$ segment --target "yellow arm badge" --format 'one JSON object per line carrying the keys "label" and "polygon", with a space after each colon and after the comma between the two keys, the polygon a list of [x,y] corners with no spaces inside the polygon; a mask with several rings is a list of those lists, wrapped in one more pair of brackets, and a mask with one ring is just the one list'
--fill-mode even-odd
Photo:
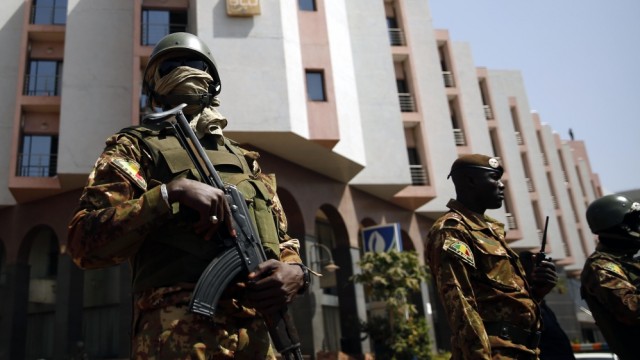
{"label": "yellow arm badge", "polygon": [[444,244],[443,249],[457,257],[474,268],[476,268],[475,264],[475,260],[472,252],[468,245],[461,241],[457,240],[453,238],[446,238]]}
{"label": "yellow arm badge", "polygon": [[113,158],[110,162],[111,166],[112,165],[130,180],[143,190],[147,190],[147,184],[145,179],[141,173],[139,164],[133,161],[128,161],[124,159],[120,158]]}
{"label": "yellow arm badge", "polygon": [[622,276],[626,277],[626,275],[620,267],[620,266],[614,263],[608,263],[604,265],[604,269],[615,273]]}

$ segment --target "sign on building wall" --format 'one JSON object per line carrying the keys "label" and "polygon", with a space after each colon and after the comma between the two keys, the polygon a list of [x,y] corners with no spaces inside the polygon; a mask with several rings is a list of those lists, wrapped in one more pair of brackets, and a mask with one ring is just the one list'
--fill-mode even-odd
{"label": "sign on building wall", "polygon": [[402,242],[399,223],[390,223],[392,224],[379,225],[363,228],[362,233],[362,239],[365,252],[384,252],[394,250],[402,251]]}
{"label": "sign on building wall", "polygon": [[260,6],[260,0],[226,0],[227,13],[229,16],[246,17],[260,15],[261,11]]}

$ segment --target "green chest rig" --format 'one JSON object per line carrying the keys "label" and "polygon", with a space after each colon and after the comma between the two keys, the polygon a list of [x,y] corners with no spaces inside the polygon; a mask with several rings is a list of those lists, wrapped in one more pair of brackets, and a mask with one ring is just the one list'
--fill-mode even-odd
{"label": "green chest rig", "polygon": [[[224,250],[222,239],[215,237],[211,241],[206,241],[193,231],[191,224],[197,220],[197,214],[188,208],[174,204],[174,216],[149,234],[142,245],[133,262],[133,284],[134,292],[156,287],[169,286],[179,283],[195,283],[210,261]],[[279,255],[279,243],[277,221],[271,209],[273,199],[263,182],[254,175],[240,148],[226,138],[223,145],[218,145],[214,139],[205,137],[202,142],[206,153],[225,184],[235,185],[245,198],[250,214],[262,241],[267,257],[277,259]],[[167,183],[175,179],[184,178],[200,181],[200,176],[188,155],[172,132],[172,128],[159,125],[146,125],[123,129],[122,132],[135,137],[144,143],[153,160],[153,166],[146,170],[147,182],[151,184]]]}

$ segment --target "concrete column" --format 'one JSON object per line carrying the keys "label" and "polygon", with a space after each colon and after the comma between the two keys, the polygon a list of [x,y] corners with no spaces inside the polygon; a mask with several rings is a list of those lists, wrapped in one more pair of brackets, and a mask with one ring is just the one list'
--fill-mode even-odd
{"label": "concrete column", "polygon": [[73,263],[70,257],[66,256],[60,256],[58,264],[58,273],[56,285],[55,324],[56,331],[54,335],[54,359],[68,359],[72,354],[76,354],[81,348],[79,343],[82,339],[83,290],[84,280],[83,272]]}
{"label": "concrete column", "polygon": [[6,268],[7,274],[6,292],[3,292],[4,302],[4,306],[0,311],[1,316],[0,321],[0,360],[24,359],[25,355],[27,323],[27,311],[29,287],[29,274],[30,268],[28,264],[8,264]]}
{"label": "concrete column", "polygon": [[[356,309],[358,318],[362,321],[367,321],[366,302],[364,291],[364,288],[362,284],[354,284],[354,290]],[[359,266],[357,265],[360,260],[360,248],[351,248],[351,256],[353,269],[351,274],[357,274],[361,272]],[[361,349],[363,353],[369,352],[373,352],[370,341],[369,336],[364,340],[360,341]],[[365,334],[358,334],[358,336],[362,336]]]}

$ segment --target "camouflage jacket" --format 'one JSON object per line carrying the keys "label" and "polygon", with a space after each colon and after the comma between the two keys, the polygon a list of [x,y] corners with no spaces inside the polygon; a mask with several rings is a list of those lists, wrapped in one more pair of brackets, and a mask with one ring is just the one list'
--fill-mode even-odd
{"label": "camouflage jacket", "polygon": [[538,351],[488,332],[485,326],[492,324],[504,324],[533,333],[539,330],[540,325],[538,305],[530,295],[524,272],[517,255],[506,245],[504,225],[492,218],[471,212],[455,199],[446,204],[451,209],[434,223],[427,236],[426,256],[452,331],[452,359],[491,359],[493,355],[500,352],[519,353],[523,356],[536,358]]}
{"label": "camouflage jacket", "polygon": [[631,257],[634,255],[607,248],[603,243],[599,243],[594,253],[590,255],[585,263],[581,276],[581,293],[588,305],[597,324],[607,341],[611,349],[623,359],[636,359],[638,354],[637,342],[640,337],[640,261]]}
{"label": "camouflage jacket", "polygon": [[[69,224],[67,250],[77,265],[84,269],[99,268],[110,266],[134,259],[142,247],[149,234],[169,221],[174,221],[175,209],[167,205],[162,198],[160,188],[161,183],[151,177],[154,165],[152,157],[137,137],[124,133],[118,133],[108,138],[103,152],[96,162],[81,196],[78,208]],[[278,236],[280,240],[280,249],[279,260],[286,262],[301,262],[298,241],[289,237],[286,233],[286,219],[275,191],[275,179],[271,176],[262,173],[257,162],[258,153],[242,150],[246,160],[252,170],[252,176],[256,181],[261,181],[272,195],[271,210],[277,220]],[[152,307],[158,303],[168,304],[167,299],[183,300],[193,284],[172,284],[171,286],[145,291],[144,297],[137,296],[139,306],[143,308]]]}

